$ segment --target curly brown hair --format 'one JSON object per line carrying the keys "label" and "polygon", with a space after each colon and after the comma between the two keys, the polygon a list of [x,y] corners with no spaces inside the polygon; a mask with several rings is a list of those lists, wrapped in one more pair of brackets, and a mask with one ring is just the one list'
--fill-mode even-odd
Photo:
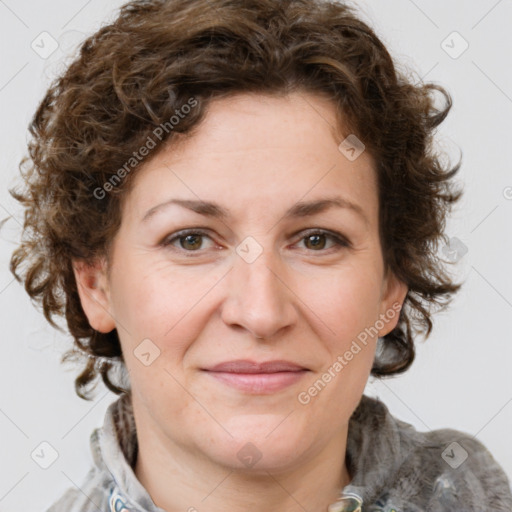
{"label": "curly brown hair", "polygon": [[[312,92],[331,99],[341,125],[362,140],[375,161],[378,179],[380,236],[386,270],[394,273],[409,288],[396,328],[383,338],[371,374],[381,377],[402,372],[410,366],[415,354],[413,339],[417,333],[431,334],[433,311],[446,306],[460,286],[452,281],[437,254],[441,241],[447,242],[444,230],[447,215],[461,194],[451,180],[461,164],[449,168],[433,145],[433,134],[452,106],[450,95],[437,84],[414,83],[408,72],[398,70],[383,43],[352,7],[333,0],[135,0],[122,7],[117,18],[84,41],[74,61],[51,85],[31,121],[28,154],[19,164],[25,190],[9,192],[24,206],[23,238],[11,258],[11,270],[34,301],[41,304],[46,319],[58,329],[54,316],[64,316],[74,343],[62,360],[74,359],[83,364],[74,386],[79,397],[90,399],[90,389],[99,375],[113,393],[130,392],[111,379],[114,366],[125,368],[117,329],[105,334],[92,329],[82,308],[72,267],[72,259],[89,262],[100,256],[109,256],[110,244],[120,225],[122,203],[140,163],[134,161],[134,152],[156,137],[160,147],[180,134],[192,135],[212,100],[242,92],[285,94],[294,91]],[[177,124],[168,123],[192,97],[198,103]],[[444,107],[438,110],[434,105],[436,91],[444,97]],[[126,170],[128,160],[134,168]]]}

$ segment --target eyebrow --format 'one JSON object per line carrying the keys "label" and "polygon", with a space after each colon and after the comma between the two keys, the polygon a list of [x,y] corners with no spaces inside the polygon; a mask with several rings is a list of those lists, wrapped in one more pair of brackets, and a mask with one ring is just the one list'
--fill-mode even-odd
{"label": "eyebrow", "polygon": [[[363,209],[359,205],[340,196],[333,196],[319,199],[307,202],[298,202],[286,211],[282,219],[298,218],[315,215],[334,207],[352,210],[356,213],[368,224],[368,220]],[[185,208],[204,216],[226,220],[230,217],[229,211],[217,204],[217,203],[199,200],[171,199],[151,208],[145,213],[141,220],[142,224],[146,222],[158,212],[172,205],[177,205]]]}

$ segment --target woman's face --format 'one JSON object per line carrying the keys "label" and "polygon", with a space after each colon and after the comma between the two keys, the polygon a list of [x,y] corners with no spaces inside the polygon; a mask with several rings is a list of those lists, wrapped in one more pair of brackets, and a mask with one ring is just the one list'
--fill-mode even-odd
{"label": "woman's face", "polygon": [[[406,291],[404,284],[385,278],[378,232],[378,199],[376,178],[369,153],[337,148],[342,141],[334,136],[334,107],[326,100],[311,94],[295,93],[281,98],[259,95],[239,95],[213,102],[195,136],[168,146],[138,170],[133,188],[123,203],[122,224],[114,241],[110,277],[98,266],[92,280],[77,270],[82,301],[92,327],[105,332],[117,328],[130,378],[139,436],[152,434],[169,446],[176,446],[216,464],[239,468],[255,466],[255,470],[287,469],[332,446],[346,434],[348,421],[363,392],[373,362],[376,339],[394,329]],[[264,372],[256,364],[285,360],[290,366],[268,365]],[[249,369],[236,361],[253,362]],[[227,364],[215,372],[216,365]]]}

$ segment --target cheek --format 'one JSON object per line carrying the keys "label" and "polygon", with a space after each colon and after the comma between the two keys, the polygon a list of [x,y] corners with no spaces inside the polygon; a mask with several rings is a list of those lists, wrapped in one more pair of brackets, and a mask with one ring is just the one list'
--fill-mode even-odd
{"label": "cheek", "polygon": [[380,295],[381,283],[378,278],[378,271],[369,265],[362,268],[351,266],[338,271],[333,271],[327,274],[320,280],[315,280],[315,286],[309,285],[310,307],[329,328],[328,332],[333,336],[337,344],[348,342],[367,327],[373,325],[378,318],[380,303]]}
{"label": "cheek", "polygon": [[[346,272],[339,272],[335,277],[325,282],[323,292],[318,294],[320,300],[315,308],[323,322],[329,327],[327,336],[323,336],[323,345],[325,352],[322,371],[315,375],[310,388],[305,390],[306,394],[320,411],[324,406],[329,408],[329,414],[333,419],[333,423],[338,418],[350,415],[364,389],[374,361],[377,336],[374,326],[379,317],[380,293],[380,283],[378,279],[378,272],[366,266],[365,270],[353,268]],[[319,399],[314,398],[317,388],[323,390],[317,394]],[[320,384],[319,380],[326,384]]]}
{"label": "cheek", "polygon": [[185,308],[186,297],[182,291],[183,283],[179,273],[164,272],[148,258],[140,257],[128,253],[126,257],[119,261],[112,273],[111,286],[111,299],[114,315],[121,324],[125,325],[127,330],[134,335],[149,334],[160,337],[165,324],[170,328],[175,315],[179,315]]}
{"label": "cheek", "polygon": [[200,333],[212,312],[207,307],[209,303],[208,292],[222,279],[223,273],[202,270],[193,266],[171,266],[167,262],[157,261],[153,262],[146,257],[126,259],[118,265],[112,275],[111,301],[116,322],[119,326],[119,331],[124,351],[133,352],[143,340],[148,339],[155,343],[164,357],[154,363],[165,360],[180,361],[194,340]]}

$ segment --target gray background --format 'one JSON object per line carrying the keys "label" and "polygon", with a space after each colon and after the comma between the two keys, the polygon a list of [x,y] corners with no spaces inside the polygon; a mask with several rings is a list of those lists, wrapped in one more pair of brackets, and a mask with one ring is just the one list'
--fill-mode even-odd
{"label": "gray background", "polygon": [[[440,0],[358,1],[363,17],[373,25],[398,62],[414,70],[416,78],[443,84],[453,96],[454,108],[438,133],[439,142],[455,162],[462,151],[463,163],[459,178],[465,187],[465,197],[446,226],[458,261],[453,273],[466,284],[449,311],[436,317],[434,331],[427,342],[418,341],[418,359],[407,374],[384,382],[369,382],[366,393],[380,397],[395,415],[422,430],[451,427],[482,440],[512,479],[512,388],[510,322],[512,318],[512,274],[510,270],[512,202],[512,176],[509,154],[512,132],[511,0],[469,2]],[[60,355],[71,343],[68,337],[51,329],[7,270],[8,261],[20,232],[21,212],[6,190],[16,184],[18,163],[25,149],[28,123],[50,80],[63,68],[76,43],[111,18],[121,2],[110,0],[48,0],[44,2],[0,0],[0,53],[1,162],[0,217],[13,215],[0,234],[0,307],[2,318],[2,356],[0,360],[0,511],[44,510],[68,487],[81,484],[92,462],[88,444],[91,431],[102,423],[105,409],[115,396],[99,385],[95,401],[84,402],[73,395],[74,370],[59,364]],[[30,455],[45,440],[58,451],[58,459],[47,469],[42,469]],[[59,46],[50,56],[40,54],[51,49],[51,38],[40,33],[47,31]]]}

